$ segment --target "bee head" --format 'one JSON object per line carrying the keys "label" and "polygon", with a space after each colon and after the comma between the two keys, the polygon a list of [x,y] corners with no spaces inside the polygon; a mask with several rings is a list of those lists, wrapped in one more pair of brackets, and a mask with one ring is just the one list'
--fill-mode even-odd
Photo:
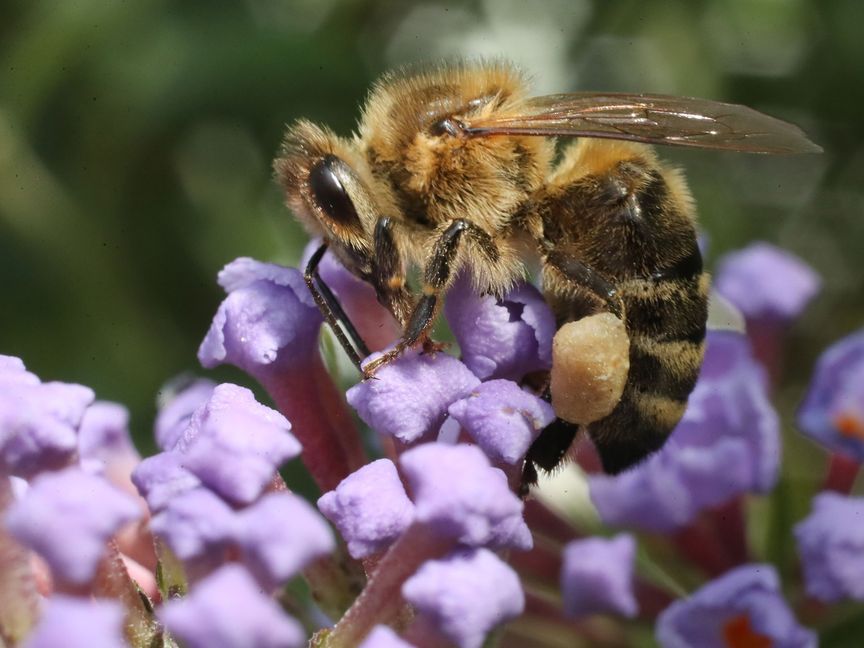
{"label": "bee head", "polygon": [[363,178],[366,168],[351,142],[341,139],[331,132],[302,119],[288,129],[280,155],[274,163],[275,176],[284,190],[286,203],[310,234],[324,238],[341,262],[359,277],[369,276],[372,262],[372,234],[379,211]]}

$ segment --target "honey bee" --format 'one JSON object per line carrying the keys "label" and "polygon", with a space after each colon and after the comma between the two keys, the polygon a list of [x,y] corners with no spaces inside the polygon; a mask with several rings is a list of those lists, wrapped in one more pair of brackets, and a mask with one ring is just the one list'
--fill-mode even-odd
{"label": "honey bee", "polygon": [[[651,143],[756,153],[784,154],[821,151],[795,126],[743,106],[698,99],[657,95],[577,93],[530,97],[524,77],[506,63],[459,63],[422,71],[386,74],[373,88],[362,112],[357,134],[348,139],[303,119],[290,126],[274,168],[289,206],[312,235],[323,237],[322,245],[309,261],[305,279],[320,309],[358,368],[368,351],[315,268],[328,247],[347,269],[373,286],[379,300],[401,324],[404,333],[392,349],[361,369],[366,379],[410,347],[426,342],[445,293],[460,269],[468,267],[478,293],[503,296],[534,262],[540,262],[544,293],[560,325],[606,310],[624,321],[630,341],[630,365],[623,396],[610,415],[586,427],[607,472],[617,474],[659,449],[680,419],[699,372],[703,356],[709,285],[696,239],[694,202],[681,172],[658,160]],[[540,434],[525,459],[524,482],[536,483],[537,467],[550,471],[562,460],[579,427],[559,419]],[[405,280],[408,267],[420,268],[422,285],[416,295]],[[556,153],[557,138],[577,138]]]}

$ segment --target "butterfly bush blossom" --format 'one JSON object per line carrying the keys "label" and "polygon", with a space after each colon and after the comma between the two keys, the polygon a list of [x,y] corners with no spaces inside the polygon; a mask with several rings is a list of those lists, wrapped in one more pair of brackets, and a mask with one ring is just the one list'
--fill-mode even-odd
{"label": "butterfly bush blossom", "polygon": [[[0,639],[5,645],[266,647],[311,645],[343,648],[524,646],[555,637],[555,645],[630,646],[651,627],[661,646],[815,646],[816,634],[796,619],[829,626],[834,620],[827,605],[814,611],[810,601],[862,600],[861,524],[834,524],[838,516],[857,521],[862,498],[836,492],[816,496],[812,513],[794,527],[807,597],[784,598],[778,573],[748,541],[745,497],[770,494],[781,474],[781,429],[770,396],[775,372],[753,332],[790,327],[819,286],[816,274],[778,249],[760,245],[724,259],[717,286],[745,314],[752,336],[728,330],[708,333],[704,367],[682,420],[663,449],[621,476],[602,476],[589,441],[582,435],[571,463],[523,499],[521,466],[534,439],[556,419],[542,379],[550,367],[555,320],[538,289],[524,281],[500,298],[474,294],[468,275],[459,276],[442,311],[457,343],[450,348],[409,351],[365,382],[330,368],[318,348],[322,319],[299,270],[243,258],[228,264],[218,277],[227,294],[198,350],[203,367],[234,364],[262,387],[263,401],[247,387],[201,379],[174,380],[162,393],[153,433],[160,452],[142,460],[129,439],[127,411],[79,385],[42,381],[17,358],[0,356]],[[864,387],[864,345],[859,332],[838,343],[821,359],[798,419],[803,431],[830,450],[828,470],[839,452],[857,467]],[[395,340],[400,329],[366,286],[325,253],[318,270],[373,353],[368,362]],[[302,462],[320,492],[315,503],[291,491],[279,471]],[[311,598],[293,584],[302,575]],[[633,531],[609,536],[619,526]]]}

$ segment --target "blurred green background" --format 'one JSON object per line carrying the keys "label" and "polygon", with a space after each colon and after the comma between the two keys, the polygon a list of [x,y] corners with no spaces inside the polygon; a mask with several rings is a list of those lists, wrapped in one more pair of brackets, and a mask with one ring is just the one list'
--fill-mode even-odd
{"label": "blurred green background", "polygon": [[409,62],[459,56],[504,56],[533,73],[538,93],[585,89],[663,92],[743,103],[800,124],[826,149],[825,155],[779,158],[674,150],[663,154],[687,168],[713,257],[758,237],[781,244],[813,264],[827,280],[824,292],[793,331],[786,389],[779,395],[788,413],[804,386],[816,355],[827,343],[860,326],[863,302],[861,256],[864,243],[864,129],[860,128],[864,69],[864,4],[859,0],[682,0],[665,2],[561,0],[542,2],[517,1],[217,0],[33,0],[0,4],[0,352],[20,356],[41,378],[87,383],[103,398],[128,404],[138,442],[148,449],[157,390],[168,378],[187,370],[199,371],[195,353],[222,296],[214,277],[223,264],[241,255],[295,264],[306,238],[284,208],[269,167],[286,122],[303,115],[349,133],[369,83],[388,68]]}

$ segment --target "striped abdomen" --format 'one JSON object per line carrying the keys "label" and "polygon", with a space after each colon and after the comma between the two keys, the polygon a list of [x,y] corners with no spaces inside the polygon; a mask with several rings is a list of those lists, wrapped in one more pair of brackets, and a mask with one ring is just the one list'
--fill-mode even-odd
{"label": "striped abdomen", "polygon": [[588,431],[599,453],[606,473],[617,473],[640,461],[661,447],[681,418],[698,376],[703,358],[709,283],[708,274],[701,272],[701,262],[693,264],[690,275],[672,272],[650,279],[630,280],[618,285],[625,309],[625,321],[630,341],[630,369],[622,399],[610,415],[590,425]]}

